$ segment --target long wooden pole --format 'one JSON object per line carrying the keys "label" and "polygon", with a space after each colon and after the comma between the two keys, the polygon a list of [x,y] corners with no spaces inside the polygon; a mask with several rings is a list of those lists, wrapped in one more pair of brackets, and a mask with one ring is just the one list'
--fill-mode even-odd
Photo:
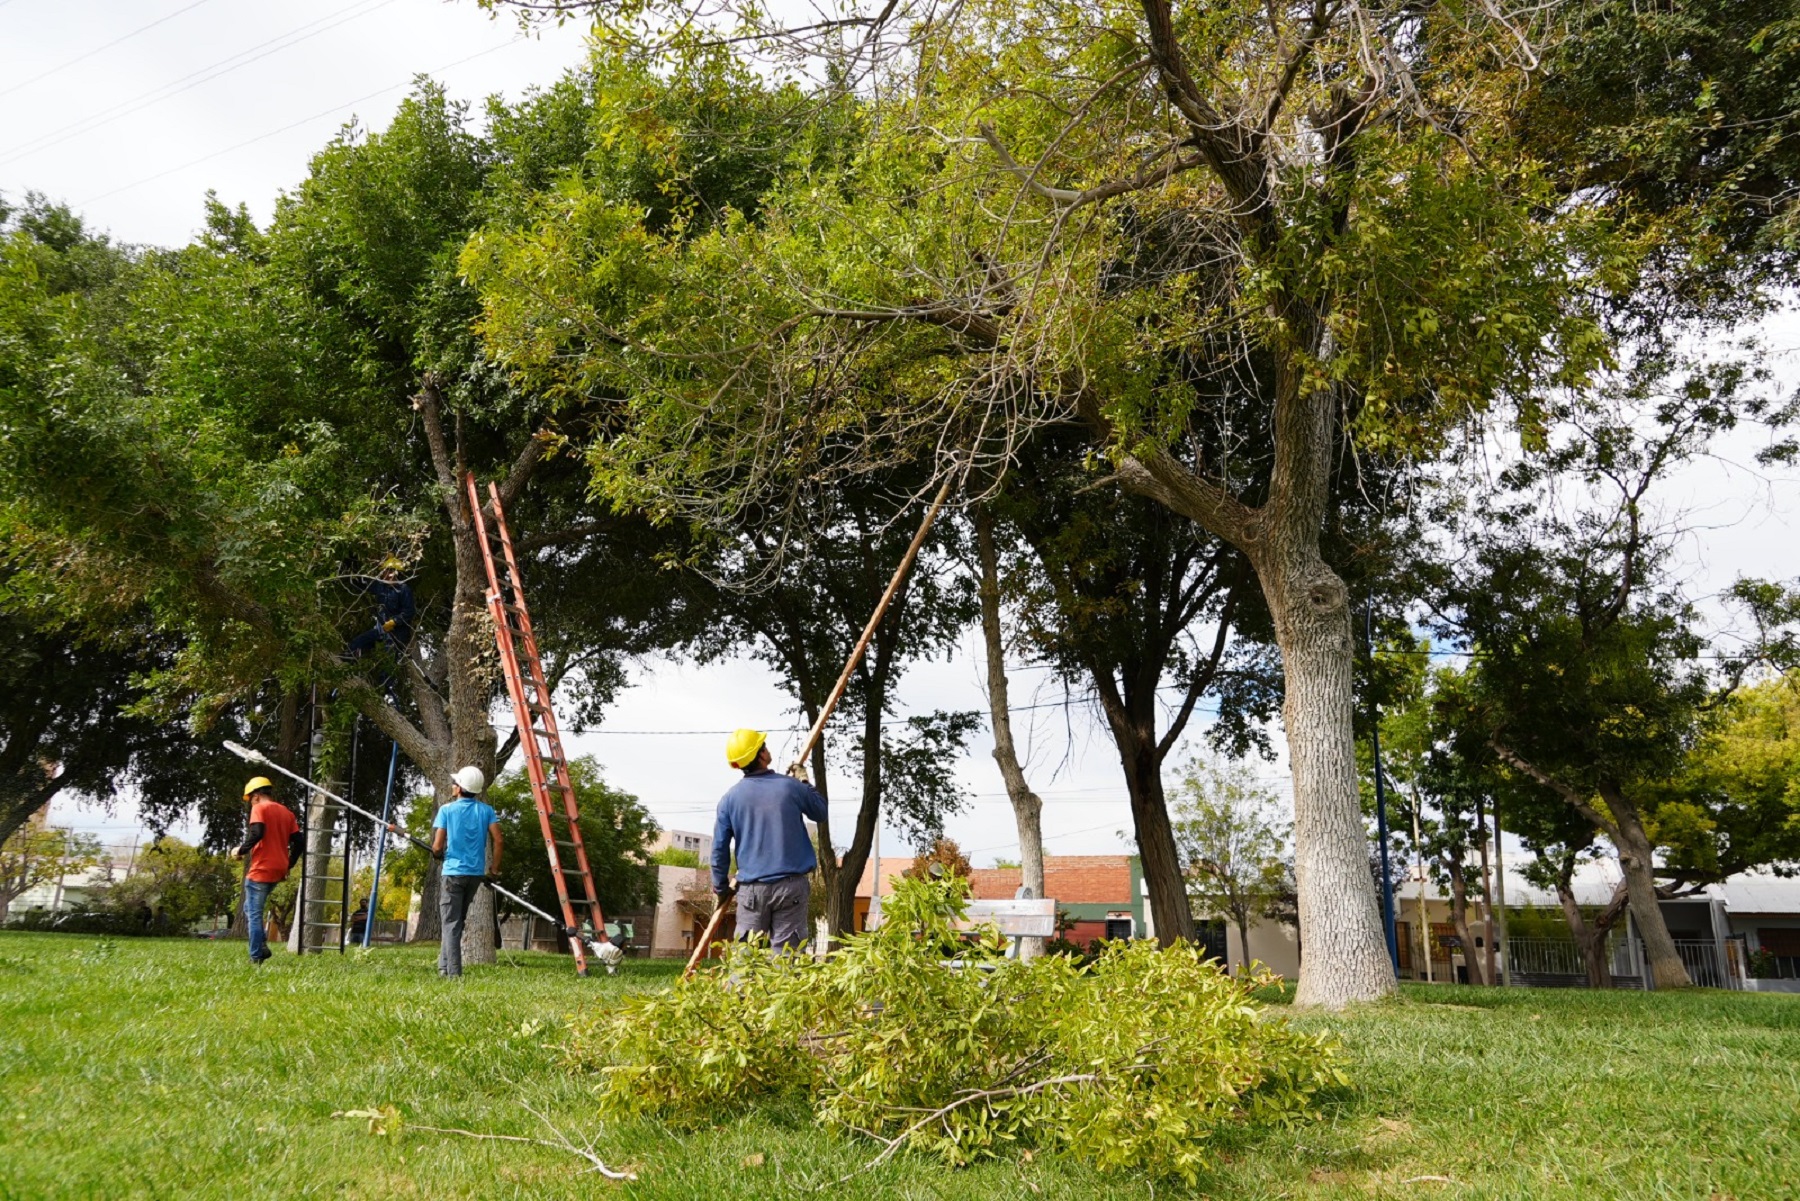
{"label": "long wooden pole", "polygon": [[[916,560],[924,542],[952,488],[954,477],[945,479],[847,660],[844,668],[789,770],[804,765],[822,735],[825,726],[847,688],[849,682],[890,605]],[[683,980],[691,975],[711,944],[727,908],[728,898],[720,901],[700,940],[694,948],[683,974]]]}

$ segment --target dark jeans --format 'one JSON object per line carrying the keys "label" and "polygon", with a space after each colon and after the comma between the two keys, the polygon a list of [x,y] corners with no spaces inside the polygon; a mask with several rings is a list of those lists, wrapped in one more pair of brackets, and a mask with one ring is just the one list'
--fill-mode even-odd
{"label": "dark jeans", "polygon": [[249,941],[249,955],[252,962],[259,964],[271,956],[267,943],[265,923],[266,902],[276,884],[245,880],[244,885],[244,913]]}
{"label": "dark jeans", "polygon": [[484,880],[478,876],[447,876],[441,877],[440,897],[441,943],[438,965],[439,974],[448,977],[459,977],[462,973],[461,944],[467,912]]}
{"label": "dark jeans", "polygon": [[796,875],[773,881],[740,884],[738,889],[736,929],[740,938],[756,932],[767,936],[772,946],[778,949],[798,949],[806,942],[808,912],[810,897],[810,878],[805,875]]}

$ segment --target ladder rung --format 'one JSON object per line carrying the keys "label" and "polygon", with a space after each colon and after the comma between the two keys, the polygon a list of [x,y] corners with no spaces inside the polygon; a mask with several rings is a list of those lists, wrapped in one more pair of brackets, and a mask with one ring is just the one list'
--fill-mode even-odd
{"label": "ladder rung", "polygon": [[585,877],[589,875],[589,872],[574,869],[562,868],[561,871],[563,875],[570,876]]}

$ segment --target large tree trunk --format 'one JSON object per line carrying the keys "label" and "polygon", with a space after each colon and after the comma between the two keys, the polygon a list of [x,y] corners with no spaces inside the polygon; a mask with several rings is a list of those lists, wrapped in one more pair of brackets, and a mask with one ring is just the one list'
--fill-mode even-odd
{"label": "large tree trunk", "polygon": [[462,960],[466,964],[493,964],[497,962],[497,942],[494,895],[492,889],[484,885],[478,889],[467,913],[461,945]]}
{"label": "large tree trunk", "polygon": [[1613,985],[1610,960],[1605,953],[1606,939],[1625,906],[1628,894],[1622,881],[1613,900],[1594,923],[1589,923],[1582,912],[1572,887],[1572,872],[1561,872],[1556,881],[1558,898],[1584,966],[1590,987],[1597,989],[1610,989]]}
{"label": "large tree trunk", "polygon": [[1616,787],[1603,786],[1601,791],[1616,826],[1612,834],[1618,850],[1633,920],[1643,943],[1652,985],[1659,990],[1692,987],[1693,982],[1679,956],[1660,909],[1653,868],[1652,846],[1635,809]]}
{"label": "large tree trunk", "polygon": [[1484,975],[1489,984],[1499,984],[1501,979],[1498,971],[1496,929],[1494,910],[1495,889],[1490,866],[1488,830],[1483,802],[1477,797],[1476,812],[1478,834],[1477,845],[1482,885],[1480,907],[1485,933]]}
{"label": "large tree trunk", "polygon": [[[985,509],[977,509],[974,517],[980,572],[979,601],[986,659],[989,706],[995,745],[992,753],[1001,772],[1013,811],[1019,838],[1021,882],[1033,898],[1044,899],[1046,894],[1041,823],[1042,801],[1029,786],[1018,755],[1010,723],[1009,688],[1004,661],[1005,647],[1001,619],[997,550],[994,541],[991,517]],[[1020,959],[1029,960],[1043,954],[1045,938],[1030,937],[1020,940]]]}
{"label": "large tree trunk", "polygon": [[[880,816],[882,727],[881,720],[887,685],[890,645],[883,645],[878,636],[878,643],[873,649],[875,662],[866,674],[861,801],[851,841],[837,867],[835,885],[828,896],[826,916],[831,934],[838,935],[854,932],[856,890],[879,832]],[[879,880],[872,883],[871,901],[879,887]],[[898,596],[890,614],[899,608]],[[889,628],[885,619],[882,630]]]}
{"label": "large tree trunk", "polygon": [[1161,772],[1162,760],[1152,728],[1139,730],[1133,722],[1115,719],[1109,709],[1109,719],[1125,773],[1130,807],[1155,934],[1161,946],[1171,946],[1180,941],[1194,942],[1195,926],[1179,854],[1167,808]]}
{"label": "large tree trunk", "polygon": [[1295,794],[1295,867],[1301,940],[1308,949],[1294,1003],[1332,1007],[1389,995],[1397,988],[1368,865],[1368,844],[1358,792],[1352,724],[1352,643],[1346,590],[1341,580],[1316,556],[1316,527],[1307,535],[1311,546],[1297,547],[1277,562],[1254,560],[1274,621],[1284,671],[1283,715]]}

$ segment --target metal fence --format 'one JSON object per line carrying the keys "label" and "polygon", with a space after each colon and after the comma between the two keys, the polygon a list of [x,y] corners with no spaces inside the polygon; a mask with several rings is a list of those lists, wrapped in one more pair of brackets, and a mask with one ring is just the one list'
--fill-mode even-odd
{"label": "metal fence", "polygon": [[1537,938],[1512,938],[1506,943],[1511,973],[1515,976],[1566,976],[1587,979],[1587,971],[1577,945],[1569,940]]}
{"label": "metal fence", "polygon": [[1735,981],[1730,982],[1719,959],[1717,944],[1712,940],[1697,940],[1675,939],[1674,946],[1693,983],[1704,987],[1736,987]]}
{"label": "metal fence", "polygon": [[[1567,939],[1513,938],[1507,946],[1511,975],[1516,983],[1587,983],[1587,972],[1577,945]],[[1720,961],[1717,944],[1712,940],[1676,939],[1673,945],[1694,984],[1708,987],[1741,988],[1736,974]],[[1610,939],[1606,949],[1616,987],[1642,987],[1645,971],[1641,943],[1621,936]],[[1800,960],[1788,960],[1792,968],[1800,968]]]}

